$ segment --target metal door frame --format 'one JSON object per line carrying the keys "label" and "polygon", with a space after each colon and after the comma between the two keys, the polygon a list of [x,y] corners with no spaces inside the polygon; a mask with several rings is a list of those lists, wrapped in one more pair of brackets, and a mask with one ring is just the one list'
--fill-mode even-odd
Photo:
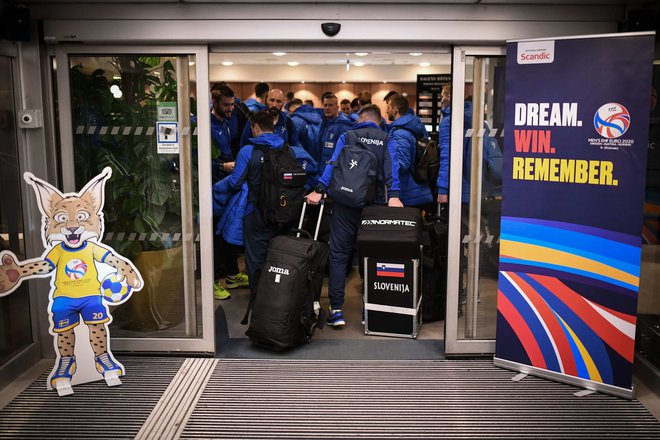
{"label": "metal door frame", "polygon": [[[198,153],[198,164],[209,164],[209,166],[198,166],[199,185],[198,192],[200,201],[205,200],[209,203],[200,203],[200,254],[201,278],[202,338],[112,338],[113,348],[118,351],[153,351],[214,352],[215,348],[214,305],[211,293],[213,288],[213,268],[211,190],[211,169],[210,112],[199,110],[210,108],[208,47],[200,45],[167,46],[163,45],[135,46],[58,45],[55,50],[57,67],[57,91],[59,98],[59,123],[61,152],[62,182],[64,191],[75,191],[75,178],[73,144],[73,134],[71,113],[69,69],[69,55],[152,54],[183,55],[194,55],[196,66],[196,90],[198,113],[197,117]],[[196,294],[194,292],[185,292],[186,297]]]}
{"label": "metal door frame", "polygon": [[[25,372],[25,366],[34,364],[42,358],[42,347],[41,347],[38,317],[42,315],[38,305],[39,291],[33,283],[28,283],[28,290],[30,315],[25,318],[30,320],[31,328],[32,342],[25,347],[6,362],[0,366],[0,389],[10,384],[14,378]],[[14,111],[15,115],[26,106],[23,94],[24,90],[20,67],[21,59],[20,43],[16,44],[0,41],[0,56],[9,58],[11,63],[12,77],[12,86],[14,102]],[[29,189],[25,183],[21,180],[22,202],[22,211],[25,248],[27,256],[31,254],[35,243],[26,232],[29,228],[30,210],[25,195]],[[18,128],[17,121],[15,121],[18,156],[18,166],[20,175],[26,171],[26,159],[28,151],[25,133]],[[40,247],[40,238],[37,238],[38,243]]]}
{"label": "metal door frame", "polygon": [[452,56],[452,94],[451,109],[460,109],[460,111],[452,111],[451,118],[451,142],[449,192],[449,220],[448,243],[447,280],[447,304],[445,328],[445,355],[490,354],[495,352],[495,339],[458,339],[458,287],[460,276],[461,229],[461,201],[463,158],[464,115],[463,111],[465,99],[464,93],[466,56],[506,56],[506,46],[454,46]]}

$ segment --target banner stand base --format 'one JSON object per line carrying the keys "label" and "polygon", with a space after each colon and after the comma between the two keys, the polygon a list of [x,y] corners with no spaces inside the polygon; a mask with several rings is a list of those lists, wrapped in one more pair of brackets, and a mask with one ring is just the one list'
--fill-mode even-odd
{"label": "banner stand base", "polygon": [[634,399],[634,389],[628,389],[580,378],[519,363],[495,357],[494,358],[494,365],[503,368],[527,374],[568,384],[589,390],[600,392],[631,400]]}

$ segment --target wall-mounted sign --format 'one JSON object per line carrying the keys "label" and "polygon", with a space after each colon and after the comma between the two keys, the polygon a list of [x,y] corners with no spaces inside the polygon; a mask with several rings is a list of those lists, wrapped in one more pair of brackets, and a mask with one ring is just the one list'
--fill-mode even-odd
{"label": "wall-mounted sign", "polygon": [[157,121],[178,121],[177,105],[176,102],[157,102]]}
{"label": "wall-mounted sign", "polygon": [[158,154],[179,154],[179,143],[178,122],[157,122],[156,126],[157,146]]}

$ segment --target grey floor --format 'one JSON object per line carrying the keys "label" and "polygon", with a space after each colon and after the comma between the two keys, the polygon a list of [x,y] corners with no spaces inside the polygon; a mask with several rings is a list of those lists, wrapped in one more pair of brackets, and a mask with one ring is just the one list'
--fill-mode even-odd
{"label": "grey floor", "polygon": [[[351,271],[348,279],[344,306],[343,310],[347,324],[340,328],[333,328],[327,327],[316,332],[314,336],[314,340],[342,340],[349,339],[372,340],[389,340],[393,338],[369,335],[365,335],[364,327],[361,323],[362,297],[360,290],[360,279],[357,269]],[[233,289],[231,298],[226,300],[215,300],[215,307],[222,306],[227,320],[228,334],[230,338],[246,338],[245,334],[246,326],[240,324],[249,302],[250,293],[248,289]],[[430,323],[423,323],[417,339],[436,340],[444,340],[444,320]],[[322,292],[321,302],[323,307],[327,309],[329,305],[327,295],[327,277]]]}
{"label": "grey floor", "polygon": [[[348,360],[397,360],[444,359],[444,321],[422,323],[417,339],[366,335],[364,326],[361,322],[362,296],[360,289],[360,279],[358,271],[354,268],[347,281],[345,303],[343,309],[347,325],[338,328],[327,326],[322,329],[317,329],[310,343],[282,353],[276,353],[255,347],[245,335],[246,327],[240,323],[245,313],[250,298],[249,289],[232,289],[231,298],[225,300],[215,300],[216,312],[216,357],[225,358],[260,359],[265,358],[269,359]],[[327,283],[326,279],[321,298],[322,307],[328,308]]]}

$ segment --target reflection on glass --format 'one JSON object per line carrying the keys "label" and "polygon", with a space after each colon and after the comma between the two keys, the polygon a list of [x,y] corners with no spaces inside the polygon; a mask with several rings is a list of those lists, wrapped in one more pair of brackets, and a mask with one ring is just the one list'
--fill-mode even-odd
{"label": "reflection on glass", "polygon": [[[0,187],[0,251],[11,250],[21,259],[25,259],[25,248],[23,233],[23,222],[21,202],[21,179],[18,160],[16,127],[14,123],[16,116],[14,109],[14,97],[12,87],[12,66],[10,57],[0,57],[0,137],[2,141],[0,147]],[[0,366],[9,360],[22,349],[32,342],[31,324],[27,283],[23,283],[20,287],[10,295],[0,298]]]}
{"label": "reflection on glass", "polygon": [[[196,147],[197,137],[193,136],[196,110],[193,97],[188,97],[190,69],[195,69],[187,57],[118,55],[114,56],[73,56],[69,59],[76,184],[77,189],[106,166],[113,168],[113,175],[106,186],[104,242],[135,263],[143,277],[146,286],[123,304],[110,310],[113,316],[112,333],[114,337],[198,337],[200,330],[196,303],[193,267],[194,252],[183,251],[197,236],[198,224],[185,216],[184,204],[192,204],[192,217],[198,218]],[[181,225],[193,223],[192,229]],[[184,99],[178,96],[179,91],[186,95]]]}
{"label": "reflection on glass", "polygon": [[460,261],[458,338],[463,339],[495,339],[495,332],[499,250],[499,237],[501,210],[502,154],[502,137],[504,98],[504,57],[470,57],[466,62],[466,77],[473,77],[473,82],[465,87],[464,127],[462,181],[461,237],[462,249]]}
{"label": "reflection on glass", "polygon": [[642,235],[642,256],[638,305],[638,319],[636,341],[637,351],[656,368],[660,370],[660,105],[658,105],[657,94],[660,89],[660,65],[654,63],[653,78],[653,87],[651,93],[650,120],[646,180],[646,194]]}

